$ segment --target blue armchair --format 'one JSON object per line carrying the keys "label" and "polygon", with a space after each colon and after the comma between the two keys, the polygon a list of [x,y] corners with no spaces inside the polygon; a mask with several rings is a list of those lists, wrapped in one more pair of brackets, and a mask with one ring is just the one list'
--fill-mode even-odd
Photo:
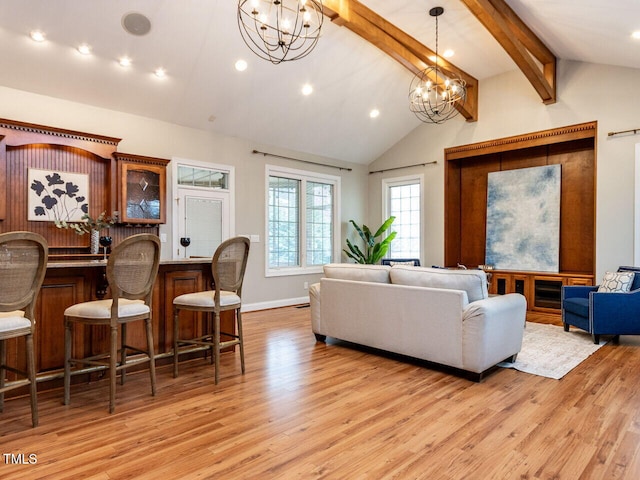
{"label": "blue armchair", "polygon": [[617,271],[634,271],[635,275],[630,291],[625,293],[597,292],[598,286],[563,286],[562,291],[562,320],[565,332],[572,325],[592,334],[594,343],[599,343],[599,335],[614,335],[617,341],[619,335],[640,335],[640,267],[631,267],[621,266]]}

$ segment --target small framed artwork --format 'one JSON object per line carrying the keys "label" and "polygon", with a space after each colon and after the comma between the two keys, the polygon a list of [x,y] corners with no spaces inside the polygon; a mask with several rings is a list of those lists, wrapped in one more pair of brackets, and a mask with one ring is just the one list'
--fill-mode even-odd
{"label": "small framed artwork", "polygon": [[120,173],[121,183],[121,222],[126,223],[153,224],[165,224],[165,206],[164,202],[166,187],[166,170],[164,166],[129,163],[121,163],[121,169]]}
{"label": "small framed artwork", "polygon": [[76,222],[81,221],[84,214],[88,213],[89,197],[89,175],[87,174],[28,168],[28,213],[27,220],[32,221],[57,221]]}

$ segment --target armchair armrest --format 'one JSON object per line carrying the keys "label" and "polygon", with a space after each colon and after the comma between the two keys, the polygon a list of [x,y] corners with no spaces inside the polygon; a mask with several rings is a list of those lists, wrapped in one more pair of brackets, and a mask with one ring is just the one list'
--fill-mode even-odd
{"label": "armchair armrest", "polygon": [[[640,313],[640,289],[629,292],[593,292],[589,295],[591,308],[596,308],[598,314],[612,314],[616,311],[620,311],[621,315],[628,317],[629,315],[638,316]],[[592,314],[596,315],[596,309]]]}
{"label": "armchair armrest", "polygon": [[581,286],[562,286],[562,299],[575,298],[588,298],[591,292],[597,292],[598,286]]}

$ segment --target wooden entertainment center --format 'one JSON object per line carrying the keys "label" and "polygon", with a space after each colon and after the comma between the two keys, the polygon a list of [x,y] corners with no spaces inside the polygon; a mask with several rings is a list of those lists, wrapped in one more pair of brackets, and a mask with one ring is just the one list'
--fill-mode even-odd
{"label": "wooden entertainment center", "polygon": [[561,285],[590,285],[594,284],[595,262],[596,163],[596,137],[597,121],[570,126],[445,149],[445,264],[451,266],[462,264],[473,269],[485,263],[487,195],[487,175],[491,172],[557,164],[561,165],[561,175],[559,273],[537,272],[491,271],[490,293],[500,294],[518,292],[526,295],[529,309],[554,313],[559,311]]}

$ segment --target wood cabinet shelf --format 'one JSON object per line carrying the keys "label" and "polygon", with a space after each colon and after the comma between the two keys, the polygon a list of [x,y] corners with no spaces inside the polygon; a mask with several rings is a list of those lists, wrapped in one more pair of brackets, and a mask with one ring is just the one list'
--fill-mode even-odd
{"label": "wood cabinet shelf", "polygon": [[593,285],[594,275],[571,272],[552,273],[540,272],[488,271],[489,285],[489,293],[501,295],[512,293],[520,293],[526,297],[528,310],[552,313],[559,313],[561,306],[561,291],[563,285]]}

